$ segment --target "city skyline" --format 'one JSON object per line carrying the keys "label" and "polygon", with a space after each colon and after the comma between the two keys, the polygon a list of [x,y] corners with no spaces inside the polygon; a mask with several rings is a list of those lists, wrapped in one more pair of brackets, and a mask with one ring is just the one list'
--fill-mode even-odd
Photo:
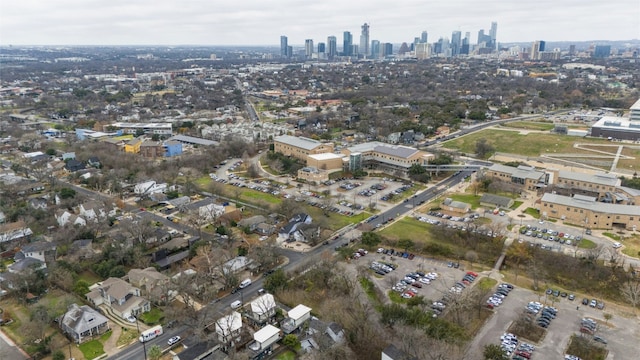
{"label": "city skyline", "polygon": [[289,45],[303,45],[308,38],[323,43],[329,35],[339,37],[347,30],[353,35],[352,45],[360,45],[361,26],[366,22],[370,27],[369,39],[387,43],[409,43],[426,30],[432,43],[441,37],[451,37],[452,31],[476,33],[481,28],[490,36],[490,23],[496,21],[499,25],[497,42],[529,42],[539,39],[558,41],[631,40],[640,38],[640,2],[636,0],[619,0],[613,12],[610,4],[597,1],[557,0],[541,0],[534,3],[514,3],[507,0],[497,0],[486,3],[463,0],[455,3],[439,0],[427,3],[415,0],[401,0],[392,4],[378,0],[345,3],[329,0],[319,3],[303,3],[293,0],[276,0],[269,2],[246,0],[241,4],[187,0],[178,4],[164,0],[140,0],[133,3],[117,0],[109,2],[72,0],[55,0],[49,1],[26,0],[18,2],[3,1],[0,5],[0,45],[262,45],[277,46],[279,37],[283,34],[289,36]]}

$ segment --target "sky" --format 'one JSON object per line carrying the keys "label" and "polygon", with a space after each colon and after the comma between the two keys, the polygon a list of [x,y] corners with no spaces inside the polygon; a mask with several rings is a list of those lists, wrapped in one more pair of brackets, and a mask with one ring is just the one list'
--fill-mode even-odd
{"label": "sky", "polygon": [[327,36],[336,35],[340,47],[343,31],[351,31],[355,45],[359,42],[360,26],[365,22],[370,24],[370,39],[394,43],[411,42],[425,30],[429,33],[428,42],[435,42],[441,37],[450,37],[453,30],[471,33],[471,43],[476,43],[478,30],[484,29],[487,34],[493,20],[498,23],[497,42],[527,42],[535,40],[558,41],[621,40],[640,39],[640,0],[442,0],[205,0],[0,0],[0,45],[278,45],[281,34],[288,36],[290,45],[302,45],[306,39],[314,39],[315,43],[326,42]]}

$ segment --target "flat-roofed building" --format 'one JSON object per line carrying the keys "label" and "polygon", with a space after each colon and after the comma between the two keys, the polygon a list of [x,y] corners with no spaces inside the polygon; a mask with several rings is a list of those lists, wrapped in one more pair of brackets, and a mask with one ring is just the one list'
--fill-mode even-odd
{"label": "flat-roofed building", "polygon": [[307,166],[316,168],[321,170],[325,170],[330,172],[335,171],[339,171],[343,169],[343,163],[344,155],[340,154],[330,153],[324,153],[320,154],[314,154],[308,155],[307,160]]}
{"label": "flat-roofed building", "polygon": [[427,165],[430,159],[434,158],[434,155],[411,147],[399,145],[392,145],[380,142],[368,142],[346,148],[341,151],[344,155],[349,157],[349,161],[359,161],[361,164],[355,164],[349,163],[349,169],[368,168],[382,168],[392,170],[408,171],[411,166],[415,164],[422,165]]}
{"label": "flat-roofed building", "polygon": [[631,140],[635,141],[640,140],[640,99],[630,107],[629,117],[621,117],[605,116],[592,125],[591,132],[591,136],[597,137],[626,140]]}
{"label": "flat-roofed building", "polygon": [[547,176],[543,171],[536,170],[535,167],[521,165],[517,167],[506,166],[499,164],[494,164],[483,171],[483,175],[488,178],[495,180],[517,185],[519,187],[525,190],[535,190],[546,186]]}
{"label": "flat-roofed building", "polygon": [[327,153],[332,153],[334,148],[333,143],[325,143],[312,139],[304,137],[299,137],[287,135],[282,135],[274,138],[274,151],[284,154],[286,156],[290,156],[307,162],[307,155]]}
{"label": "flat-roofed building", "polygon": [[[565,171],[551,171],[554,173],[553,186],[553,190],[563,195],[569,196],[578,194],[596,197],[597,201],[602,201],[608,198],[612,198],[621,185],[621,180],[616,175],[601,172],[599,173],[585,173]],[[620,202],[611,200],[606,202]]]}
{"label": "flat-roofed building", "polygon": [[553,218],[562,219],[567,222],[579,225],[584,225],[588,228],[598,228],[602,229],[623,228],[630,230],[635,230],[640,228],[640,206],[632,205],[623,205],[598,202],[596,198],[582,195],[576,195],[572,197],[556,194],[546,193],[541,197],[540,210],[541,215]]}
{"label": "flat-roofed building", "polygon": [[144,134],[171,135],[172,133],[172,123],[133,123],[117,122],[105,126],[105,132],[108,129],[120,129],[123,133],[128,134],[135,134],[141,130]]}

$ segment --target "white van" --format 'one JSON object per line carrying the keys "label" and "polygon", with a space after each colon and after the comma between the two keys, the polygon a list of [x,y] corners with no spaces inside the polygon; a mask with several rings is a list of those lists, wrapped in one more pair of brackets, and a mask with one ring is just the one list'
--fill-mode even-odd
{"label": "white van", "polygon": [[242,289],[243,289],[251,285],[252,283],[251,278],[250,280],[249,278],[244,280],[239,284],[239,288]]}
{"label": "white van", "polygon": [[242,302],[239,300],[235,300],[237,301],[232,302],[230,305],[231,308],[235,310],[236,309],[240,308],[242,306]]}

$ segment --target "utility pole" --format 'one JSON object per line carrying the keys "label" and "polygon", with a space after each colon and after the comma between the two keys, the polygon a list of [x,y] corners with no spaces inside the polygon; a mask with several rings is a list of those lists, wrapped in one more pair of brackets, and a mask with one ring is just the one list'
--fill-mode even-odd
{"label": "utility pole", "polygon": [[[142,345],[143,345],[144,359],[147,360],[146,342],[144,341],[143,340]],[[136,325],[138,333],[139,335],[140,333],[138,321],[137,315],[135,318],[136,320]]]}

